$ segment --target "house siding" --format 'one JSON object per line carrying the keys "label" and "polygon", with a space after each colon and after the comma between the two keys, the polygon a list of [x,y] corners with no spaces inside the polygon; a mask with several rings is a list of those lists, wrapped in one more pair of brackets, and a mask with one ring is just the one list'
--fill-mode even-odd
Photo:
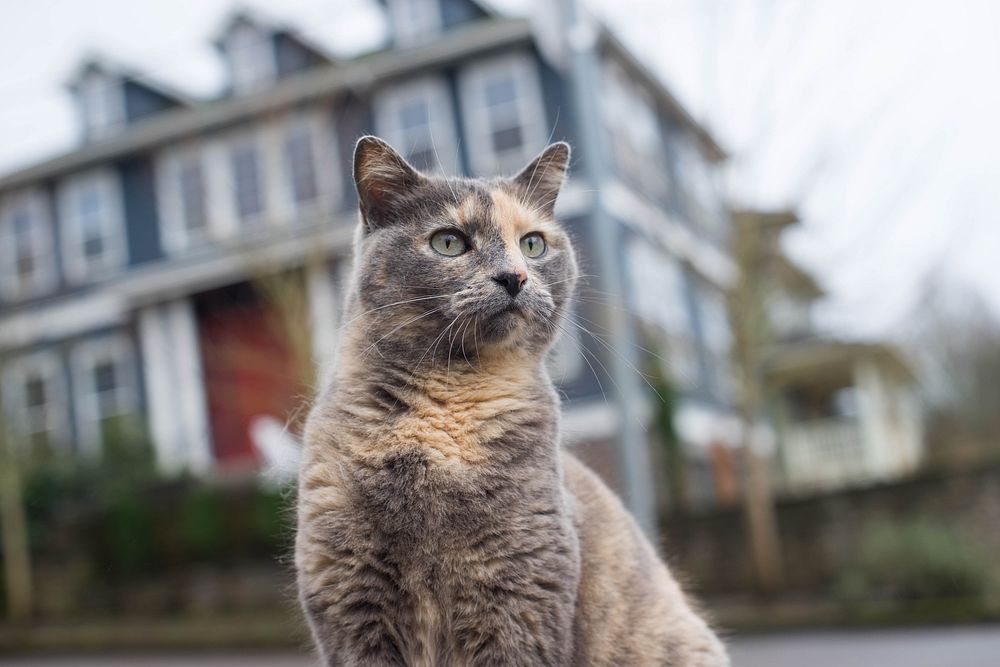
{"label": "house siding", "polygon": [[129,267],[163,258],[164,254],[161,245],[160,223],[156,200],[154,167],[152,159],[146,155],[120,162],[116,167],[121,177]]}
{"label": "house siding", "polygon": [[[157,424],[185,422],[173,431],[178,443],[193,438],[201,427],[196,415],[176,413],[192,406],[160,408],[167,400],[146,407],[145,390],[157,397],[157,387],[173,387],[171,373],[156,373],[156,358],[151,359],[149,374],[143,366],[143,353],[149,360],[149,341],[138,339],[132,320],[144,322],[138,329],[148,334],[154,325],[171,325],[164,337],[176,336],[176,330],[197,321],[194,311],[182,304],[198,302],[198,296],[211,289],[231,287],[249,279],[250,269],[224,268],[213,274],[209,270],[234,259],[240,242],[259,243],[267,232],[278,246],[304,237],[316,229],[295,228],[294,221],[281,219],[271,228],[248,231],[229,219],[229,204],[209,211],[216,225],[211,230],[220,242],[206,241],[176,256],[167,256],[161,242],[161,224],[154,156],[146,147],[128,157],[106,162],[120,179],[128,264],[113,274],[72,288],[73,296],[100,294],[109,282],[122,283],[131,268],[143,265],[142,282],[149,277],[178,281],[179,286],[170,285],[161,296],[148,287],[140,307],[129,303],[123,316],[113,330],[129,332],[141,395],[139,401],[155,433]],[[231,196],[218,183],[228,184],[229,160],[216,160],[219,146],[246,129],[279,142],[281,115],[316,109],[334,136],[335,153],[328,158],[339,165],[331,172],[338,182],[335,199],[328,203],[338,224],[354,224],[357,218],[357,197],[352,174],[353,151],[358,137],[375,131],[375,90],[429,74],[443,79],[453,120],[459,157],[456,169],[467,176],[472,170],[470,130],[459,83],[465,70],[497,56],[528,59],[539,83],[542,116],[533,116],[532,144],[547,139],[572,141],[579,136],[573,89],[562,72],[547,62],[525,33],[492,48],[475,47],[446,61],[394,73],[394,80],[360,81],[347,92],[313,94],[309,100],[276,105],[276,112],[225,120],[208,118],[203,126],[187,129],[187,136],[171,138],[177,146],[189,141],[194,149],[207,150],[215,156],[205,175],[210,200]],[[637,349],[639,317],[632,314],[636,296],[627,291],[619,297],[587,291],[592,278],[584,277],[579,291],[584,297],[574,305],[580,320],[594,335],[579,330],[574,344],[584,351],[579,364],[564,364],[572,370],[558,384],[565,402],[579,406],[594,403],[617,390],[606,369],[613,354],[624,356],[637,374],[646,369],[647,358]],[[660,109],[658,118],[671,188],[650,208],[627,206],[614,223],[617,242],[614,270],[625,273],[629,260],[626,241],[641,237],[644,244],[664,243],[646,221],[630,219],[642,215],[631,211],[661,212],[682,220],[697,232],[697,224],[688,218],[688,194],[681,176],[681,165],[671,148],[692,140],[689,130]],[[698,379],[689,390],[692,395],[713,403],[712,389],[692,273],[685,277],[684,295],[664,296],[683,300],[690,320],[692,358],[697,354]],[[594,272],[589,258],[595,257],[591,197],[577,197],[571,215],[563,221],[575,243],[583,275]],[[317,54],[279,33],[272,36],[279,78],[319,63]],[[441,0],[445,29],[487,17],[481,7],[468,0]],[[63,272],[62,213],[56,203],[56,181],[45,183],[52,210],[54,251],[60,274],[59,293],[69,295]],[[130,117],[142,117],[167,108],[168,102],[135,85],[129,92]],[[630,334],[611,351],[596,336],[605,336],[603,328],[612,317],[628,317]],[[81,330],[67,328],[65,340],[39,339],[37,345],[62,345],[61,359],[64,366]],[[577,186],[580,165],[587,159],[586,147],[575,143],[570,183]],[[195,394],[205,378],[193,365],[186,376],[187,398]],[[331,242],[329,257],[347,252],[346,229],[342,239]],[[285,168],[282,164],[264,168],[266,181]],[[280,260],[290,266],[305,260],[291,253]],[[189,281],[184,274],[189,266],[194,274],[205,268],[205,275]],[[265,197],[284,186],[268,181]],[[196,356],[196,344],[185,347],[187,356]],[[266,153],[273,158],[284,153],[279,147]],[[544,135],[536,138],[537,130],[544,124]],[[267,95],[263,90],[251,95]],[[226,179],[219,176],[226,169]]]}
{"label": "house siding", "polygon": [[489,15],[478,5],[470,0],[440,0],[441,5],[442,23],[445,29],[456,27],[468,22],[485,18]]}

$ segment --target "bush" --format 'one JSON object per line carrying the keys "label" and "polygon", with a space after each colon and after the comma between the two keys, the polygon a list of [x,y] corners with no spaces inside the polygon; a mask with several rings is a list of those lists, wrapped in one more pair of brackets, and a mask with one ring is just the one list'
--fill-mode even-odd
{"label": "bush", "polygon": [[987,592],[991,583],[991,561],[980,549],[959,537],[946,526],[922,518],[898,523],[885,522],[867,526],[862,535],[856,561],[838,581],[837,592],[841,598],[850,601],[883,598],[906,600],[925,598],[959,597],[981,599]]}
{"label": "bush", "polygon": [[[259,485],[254,478],[221,481],[191,477],[164,479],[138,447],[90,465],[75,461],[53,462],[34,469],[25,479],[25,494],[33,558],[38,575],[47,581],[39,588],[58,589],[47,608],[62,608],[123,611],[134,608],[140,598],[156,601],[160,608],[184,608],[191,593],[191,581],[212,581],[229,591],[235,572],[283,572],[281,562],[289,551],[291,531],[287,497],[280,491]],[[52,572],[68,574],[65,583],[48,585]]]}

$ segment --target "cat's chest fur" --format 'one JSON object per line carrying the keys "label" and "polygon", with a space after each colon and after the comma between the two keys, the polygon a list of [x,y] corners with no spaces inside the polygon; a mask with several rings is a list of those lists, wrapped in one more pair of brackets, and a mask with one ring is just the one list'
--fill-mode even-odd
{"label": "cat's chest fur", "polygon": [[[507,595],[525,585],[534,586],[534,579],[522,580],[527,571],[571,573],[578,568],[557,465],[558,416],[556,398],[545,385],[535,390],[494,382],[468,383],[445,391],[412,392],[370,383],[331,402],[339,407],[323,422],[337,445],[313,465],[320,471],[338,470],[338,501],[323,510],[325,533],[337,546],[357,587],[366,588],[368,576],[387,587],[385,608],[406,639],[400,644],[409,665],[449,664],[444,656],[473,640],[461,634],[478,632],[475,620],[493,595]],[[570,584],[536,593],[538,606],[565,605],[575,587]]]}

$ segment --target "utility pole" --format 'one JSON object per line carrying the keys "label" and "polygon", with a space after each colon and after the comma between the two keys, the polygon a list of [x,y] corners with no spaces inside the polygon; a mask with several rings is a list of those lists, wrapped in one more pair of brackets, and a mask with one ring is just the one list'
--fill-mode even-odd
{"label": "utility pole", "polygon": [[[600,87],[599,66],[597,53],[598,33],[593,21],[581,11],[577,0],[560,0],[561,23],[565,28],[565,42],[578,136],[577,140],[583,156],[583,176],[593,197],[589,220],[593,253],[592,260],[597,283],[602,294],[618,296],[626,303],[618,222],[609,214],[601,189],[609,180],[609,153],[606,146],[598,94]],[[625,358],[635,349],[628,320],[607,303],[598,315],[603,330],[609,332],[611,345],[618,350],[605,355],[607,370],[615,390],[613,399],[617,420],[618,454],[626,504],[646,534],[655,540],[658,532],[648,445],[641,423],[645,392],[640,388],[638,372]]]}

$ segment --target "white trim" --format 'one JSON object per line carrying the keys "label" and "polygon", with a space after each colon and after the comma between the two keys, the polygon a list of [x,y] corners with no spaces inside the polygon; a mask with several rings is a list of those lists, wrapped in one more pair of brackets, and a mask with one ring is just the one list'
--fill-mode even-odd
{"label": "white trim", "polygon": [[[512,173],[524,165],[545,146],[547,123],[536,59],[526,53],[513,53],[480,61],[464,68],[459,75],[463,117],[465,121],[469,157],[473,174],[483,176],[504,172]],[[485,96],[485,85],[491,77],[511,76],[516,92],[516,111],[521,130],[522,146],[520,150],[512,150],[504,155],[497,155],[493,145],[491,122]]]}
{"label": "white trim", "polygon": [[[74,283],[81,283],[105,274],[127,263],[127,252],[121,184],[117,173],[111,167],[99,167],[68,177],[60,183],[58,196],[60,216],[62,227],[62,249],[67,279]],[[80,212],[80,198],[85,195],[96,196],[97,213],[96,224],[100,226],[102,251],[98,258],[88,260],[84,253],[82,225],[84,221]]]}
{"label": "white trim", "polygon": [[[55,250],[52,237],[52,218],[49,204],[45,192],[38,188],[30,188],[6,195],[0,202],[0,292],[4,299],[12,301],[42,295],[52,290],[57,282]],[[23,281],[17,266],[18,258],[14,227],[15,215],[20,212],[28,215],[33,268],[29,281]]]}
{"label": "white trim", "polygon": [[400,46],[408,46],[420,43],[440,33],[443,23],[441,0],[388,0],[388,10],[395,43]]}
{"label": "white trim", "polygon": [[[52,435],[54,446],[69,449],[69,406],[67,401],[66,380],[60,358],[54,351],[43,351],[12,358],[4,362],[2,378],[3,386],[3,406],[8,418],[0,421],[10,425],[10,436],[28,439],[35,434],[45,431]],[[45,428],[33,428],[24,422],[30,418],[27,398],[24,393],[26,382],[32,376],[39,378],[45,383],[46,401],[46,413],[43,418]]]}
{"label": "white trim", "polygon": [[[458,173],[459,162],[451,93],[444,77],[430,75],[387,86],[376,94],[374,103],[376,132],[408,159],[417,151],[434,151],[437,167],[428,171],[451,175]],[[426,106],[428,122],[425,132],[403,126],[401,115],[405,105],[422,104]],[[416,164],[419,169],[425,165]]]}
{"label": "white trim", "polygon": [[[102,437],[100,423],[107,418],[134,416],[138,408],[138,393],[137,372],[131,340],[124,334],[114,334],[82,341],[74,346],[70,354],[78,441],[81,453],[86,456],[97,457],[101,455]],[[99,364],[110,361],[114,368],[116,383],[111,397],[102,397],[96,386],[95,371]]]}
{"label": "white trim", "polygon": [[338,341],[341,315],[340,310],[340,292],[334,284],[334,267],[329,261],[319,261],[306,266],[307,292],[314,363],[317,369],[317,387],[324,388],[332,378],[334,367],[334,356]]}
{"label": "white trim", "polygon": [[159,467],[165,471],[176,472],[186,469],[205,473],[212,465],[211,438],[194,307],[189,299],[179,299],[168,303],[145,307],[137,313],[150,431]]}

